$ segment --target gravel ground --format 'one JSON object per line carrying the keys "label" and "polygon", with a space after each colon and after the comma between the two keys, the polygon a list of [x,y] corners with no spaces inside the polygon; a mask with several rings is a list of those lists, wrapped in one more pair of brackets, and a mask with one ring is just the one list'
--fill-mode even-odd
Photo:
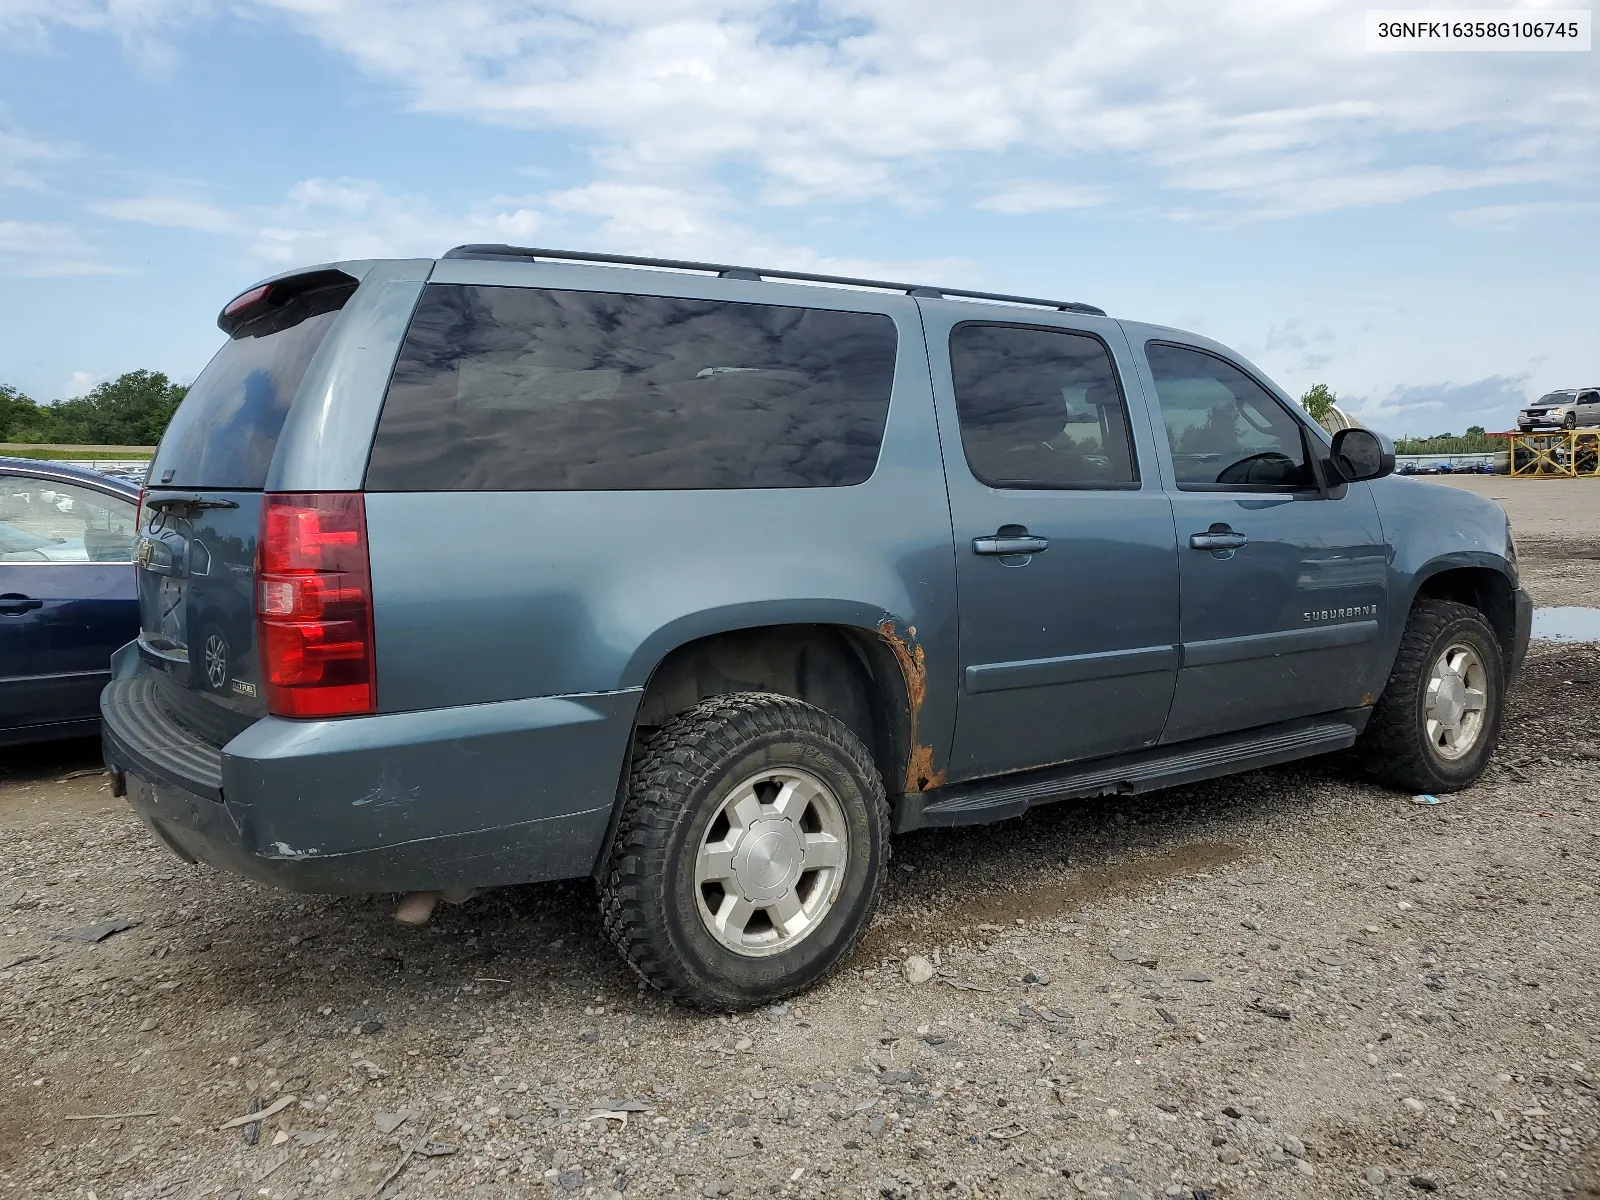
{"label": "gravel ground", "polygon": [[[685,1013],[644,992],[602,938],[590,887],[576,884],[495,891],[409,931],[391,921],[392,901],[284,895],[170,858],[103,789],[92,746],[12,753],[0,776],[0,1187],[6,1195],[84,1198],[378,1196],[414,1197],[587,1196],[1161,1197],[1600,1196],[1600,1055],[1596,1055],[1595,788],[1600,772],[1591,715],[1600,699],[1600,648],[1536,646],[1515,693],[1498,761],[1480,786],[1427,808],[1318,761],[1121,801],[1061,804],[996,827],[913,834],[897,841],[886,902],[865,944],[831,981],[795,1002],[733,1020]],[[1550,561],[1525,549],[1531,580],[1546,570],[1600,595],[1600,566],[1587,558]],[[55,940],[58,934],[112,920],[138,923],[90,945]],[[907,957],[927,958],[933,978],[907,982]],[[219,1127],[261,1108],[257,1126]]]}

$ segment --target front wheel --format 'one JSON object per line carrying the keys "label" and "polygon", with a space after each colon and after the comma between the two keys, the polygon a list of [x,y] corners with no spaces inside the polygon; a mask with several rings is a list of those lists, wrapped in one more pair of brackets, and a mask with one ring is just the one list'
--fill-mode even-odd
{"label": "front wheel", "polygon": [[621,821],[602,886],[602,917],[610,938],[644,980],[682,1002],[710,1010],[741,1009],[773,1001],[811,986],[835,968],[871,922],[888,853],[887,807],[882,781],[865,745],[836,718],[802,701],[770,693],[740,693],[708,699],[669,720],[646,742],[633,766]]}
{"label": "front wheel", "polygon": [[1577,424],[1577,418],[1575,413],[1568,413],[1564,419],[1563,424],[1563,428],[1567,430],[1572,430],[1576,428]]}
{"label": "front wheel", "polygon": [[1391,787],[1417,792],[1444,793],[1466,788],[1479,780],[1496,746],[1501,725],[1505,679],[1502,649],[1492,626],[1479,610],[1457,602],[1428,600],[1417,603],[1409,616],[1393,670],[1356,749],[1363,765],[1372,776]]}

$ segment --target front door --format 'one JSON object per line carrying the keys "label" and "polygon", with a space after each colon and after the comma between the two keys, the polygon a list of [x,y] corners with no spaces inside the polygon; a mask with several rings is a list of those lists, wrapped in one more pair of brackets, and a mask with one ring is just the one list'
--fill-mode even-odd
{"label": "front door", "polygon": [[1170,452],[1182,599],[1182,666],[1163,742],[1175,742],[1369,703],[1384,680],[1376,649],[1386,590],[1386,549],[1374,500],[1366,484],[1328,486],[1313,457],[1327,452],[1321,437],[1239,365],[1207,349],[1152,339],[1144,345]]}
{"label": "front door", "polygon": [[1153,466],[1152,434],[1127,367],[1126,341],[1109,319],[1039,317],[1036,324],[973,318],[974,306],[924,301],[956,546],[961,676],[949,777],[953,782],[1139,748],[1158,741],[1171,700],[1177,663],[1178,581],[1171,508]]}

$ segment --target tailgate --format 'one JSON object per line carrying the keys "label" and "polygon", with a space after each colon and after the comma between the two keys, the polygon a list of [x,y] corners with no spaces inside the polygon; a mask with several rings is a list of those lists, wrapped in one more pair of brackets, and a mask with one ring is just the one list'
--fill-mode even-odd
{"label": "tailgate", "polygon": [[220,746],[266,712],[255,645],[254,567],[261,500],[260,492],[172,491],[164,489],[147,495],[137,553],[141,628],[139,638],[141,657],[165,676],[160,694],[183,723]]}

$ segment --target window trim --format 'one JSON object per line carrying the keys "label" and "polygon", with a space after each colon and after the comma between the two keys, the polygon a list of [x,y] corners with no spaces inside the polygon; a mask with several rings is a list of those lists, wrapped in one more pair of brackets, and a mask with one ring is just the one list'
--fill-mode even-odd
{"label": "window trim", "polygon": [[1230,358],[1206,348],[1162,338],[1148,338],[1144,344],[1144,355],[1150,374],[1153,398],[1161,418],[1160,425],[1167,444],[1169,459],[1173,456],[1172,438],[1166,422],[1153,365],[1150,361],[1149,347],[1158,346],[1197,353],[1230,366],[1263,391],[1296,426],[1299,435],[1304,465],[1313,480],[1309,485],[1211,483],[1187,483],[1178,480],[1175,461],[1172,466],[1174,487],[1178,491],[1220,493],[1239,492],[1254,495],[1323,495],[1326,491],[1313,449],[1307,423],[1253,373]]}
{"label": "window trim", "polygon": [[[1144,487],[1129,398],[1114,352],[1105,338],[1090,330],[1020,321],[989,320],[975,318],[958,321],[949,328],[945,344],[945,360],[950,372],[952,402],[955,408],[956,431],[970,475],[975,482],[996,492],[1033,492],[1138,491]],[[1119,397],[1126,432],[1132,481],[1044,484],[994,483],[980,475],[969,456],[962,426],[959,398],[957,394],[953,356],[953,343],[957,332],[969,327],[1007,328],[1089,338],[1100,345],[1111,368],[1111,377]]]}

